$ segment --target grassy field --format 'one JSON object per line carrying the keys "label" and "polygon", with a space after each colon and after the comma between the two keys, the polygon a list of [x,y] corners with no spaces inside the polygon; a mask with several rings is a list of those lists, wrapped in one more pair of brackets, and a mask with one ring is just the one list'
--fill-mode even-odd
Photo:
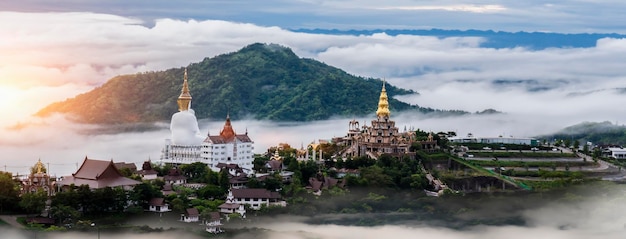
{"label": "grassy field", "polygon": [[500,160],[498,161],[476,160],[467,160],[475,165],[485,167],[565,167],[594,166],[598,164],[594,162],[574,161],[570,162],[564,161],[504,161]]}
{"label": "grassy field", "polygon": [[502,158],[576,158],[577,156],[572,153],[563,153],[541,152],[521,152],[517,151],[513,152],[502,152],[480,151],[481,152],[476,151],[472,151],[468,154],[472,154],[475,157],[489,158],[493,157]]}

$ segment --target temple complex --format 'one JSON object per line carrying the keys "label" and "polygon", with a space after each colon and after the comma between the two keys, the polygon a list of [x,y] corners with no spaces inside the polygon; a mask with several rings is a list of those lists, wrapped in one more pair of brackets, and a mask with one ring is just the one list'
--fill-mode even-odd
{"label": "temple complex", "polygon": [[348,133],[345,137],[334,139],[337,143],[345,146],[345,149],[339,152],[339,156],[343,158],[351,158],[365,156],[372,158],[377,158],[383,154],[389,154],[395,156],[401,156],[409,153],[409,148],[414,140],[414,134],[408,132],[400,133],[393,120],[390,119],[390,113],[387,93],[385,87],[384,81],[379,98],[378,107],[376,111],[376,119],[372,120],[370,126],[364,125],[362,126],[355,120],[350,121]]}
{"label": "temple complex", "polygon": [[207,132],[207,136],[200,135],[197,120],[194,112],[191,108],[192,98],[189,89],[186,68],[180,96],[177,100],[179,111],[172,116],[170,128],[172,135],[171,139],[166,139],[160,160],[160,164],[189,164],[197,162],[201,162],[207,164],[213,171],[219,171],[218,163],[231,164],[236,164],[243,169],[248,170],[253,168],[252,162],[254,158],[254,149],[253,142],[249,137],[247,131],[243,134],[236,134],[232,126],[229,115],[219,135],[211,135]]}
{"label": "temple complex", "polygon": [[56,188],[55,189],[56,183],[54,180],[51,180],[46,168],[40,160],[31,168],[30,175],[25,179],[21,183],[21,194],[28,193],[34,193],[41,190],[41,191],[45,192],[47,196],[51,196],[55,194]]}

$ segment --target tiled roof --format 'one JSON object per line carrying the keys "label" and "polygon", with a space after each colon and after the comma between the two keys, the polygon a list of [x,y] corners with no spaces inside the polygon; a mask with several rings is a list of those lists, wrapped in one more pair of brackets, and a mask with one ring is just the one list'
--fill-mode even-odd
{"label": "tiled roof", "polygon": [[90,179],[94,180],[101,177],[105,172],[106,170],[110,170],[112,165],[115,172],[111,171],[111,172],[120,176],[122,176],[117,170],[114,165],[112,161],[107,161],[88,159],[86,156],[81,166],[73,176],[76,178],[86,179]]}
{"label": "tiled roof", "polygon": [[220,205],[219,204],[218,208],[225,209],[235,209],[239,208],[240,205],[236,203],[224,203]]}
{"label": "tiled roof", "polygon": [[226,138],[220,135],[209,136],[203,141],[208,143],[217,144],[224,144],[233,142],[235,138],[236,139],[241,142],[252,142],[248,135],[243,134],[241,135],[236,135],[231,138]]}
{"label": "tiled roof", "polygon": [[154,175],[158,174],[158,172],[154,170],[150,169],[151,170],[141,170],[137,172],[138,174],[145,175]]}
{"label": "tiled roof", "polygon": [[218,212],[211,212],[210,214],[209,212],[209,217],[211,221],[216,221],[220,220],[220,213]]}
{"label": "tiled roof", "polygon": [[185,180],[188,178],[185,176],[180,175],[176,176],[173,176],[167,175],[163,177],[165,181],[174,181],[181,180]]}
{"label": "tiled roof", "polygon": [[267,162],[267,163],[272,170],[278,170],[282,169],[282,161],[276,160],[271,160]]}
{"label": "tiled roof", "polygon": [[195,208],[190,208],[186,209],[186,215],[189,216],[199,216],[199,213],[197,209]]}
{"label": "tiled roof", "polygon": [[233,196],[236,198],[263,198],[274,199],[278,199],[281,197],[279,193],[275,192],[268,191],[267,189],[247,188],[243,189],[232,189]]}
{"label": "tiled roof", "polygon": [[237,135],[235,136],[239,141],[244,142],[252,142],[252,141],[247,134],[242,134],[244,135]]}
{"label": "tiled roof", "polygon": [[238,183],[247,183],[249,180],[245,175],[243,176],[241,176],[233,177],[229,179],[229,183],[233,184]]}
{"label": "tiled roof", "polygon": [[132,171],[136,171],[137,169],[136,165],[133,163],[120,162],[116,162],[115,164],[114,162],[115,167],[120,170],[125,168],[129,168]]}
{"label": "tiled roof", "polygon": [[149,205],[154,206],[163,206],[165,205],[164,200],[163,198],[152,198],[149,203]]}
{"label": "tiled roof", "polygon": [[72,176],[64,176],[58,183],[60,186],[73,184],[78,186],[81,185],[87,185],[91,188],[99,188],[123,186],[128,186],[142,183],[122,176],[114,165],[112,161],[106,161],[89,159],[86,157],[81,166]]}

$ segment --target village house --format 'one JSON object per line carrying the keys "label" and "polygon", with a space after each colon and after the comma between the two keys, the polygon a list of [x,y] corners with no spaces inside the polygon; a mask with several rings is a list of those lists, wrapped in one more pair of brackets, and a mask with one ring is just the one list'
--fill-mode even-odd
{"label": "village house", "polygon": [[149,206],[148,211],[153,212],[160,212],[158,213],[164,212],[168,212],[172,210],[170,208],[169,210],[169,205],[164,202],[164,198],[152,198],[149,202]]}
{"label": "village house", "polygon": [[236,177],[240,176],[245,175],[244,171],[245,170],[238,165],[239,164],[229,163],[218,163],[216,166],[216,167],[220,172],[223,170],[228,170],[229,175]]}
{"label": "village house", "polygon": [[229,180],[230,188],[234,188],[238,189],[241,188],[245,188],[247,183],[248,183],[249,179],[248,177],[244,175],[239,175],[241,176],[237,176],[229,178]]}
{"label": "village house", "polygon": [[218,207],[221,213],[228,215],[235,213],[236,213],[240,214],[242,218],[245,218],[246,211],[243,204],[236,203],[235,200],[232,190],[229,190],[228,195],[225,202],[219,206]]}
{"label": "village house", "polygon": [[221,226],[223,225],[221,222],[221,218],[219,212],[211,212],[209,215],[209,217],[206,222],[206,229],[205,229],[207,232],[215,234],[223,232],[223,229],[222,231]]}
{"label": "village house", "polygon": [[144,180],[153,180],[157,179],[157,176],[158,172],[153,169],[152,166],[151,161],[145,161],[142,166],[142,170],[138,171],[137,174],[139,174],[142,178]]}
{"label": "village house", "polygon": [[195,208],[187,208],[184,214],[181,214],[181,221],[186,222],[197,222],[199,221],[199,217],[200,215],[197,209]]}
{"label": "village house", "polygon": [[272,192],[266,189],[250,188],[243,189],[232,189],[232,193],[234,198],[234,202],[240,204],[248,204],[252,210],[259,210],[263,205],[268,206],[286,206],[286,202],[282,200],[280,194],[277,192]]}
{"label": "village house", "polygon": [[165,184],[180,185],[186,184],[187,182],[187,177],[183,175],[182,174],[179,169],[171,169],[168,174],[163,177]]}

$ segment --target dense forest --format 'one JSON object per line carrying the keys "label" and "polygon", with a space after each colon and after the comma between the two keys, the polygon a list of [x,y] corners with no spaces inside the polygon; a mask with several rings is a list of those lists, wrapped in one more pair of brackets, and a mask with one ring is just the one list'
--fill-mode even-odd
{"label": "dense forest", "polygon": [[[201,62],[191,64],[187,67],[190,89],[193,99],[192,106],[198,118],[223,119],[229,112],[232,119],[238,119],[246,117],[279,121],[306,121],[327,119],[333,116],[361,116],[375,112],[382,84],[381,80],[353,76],[342,70],[311,59],[300,58],[288,48],[273,44],[263,44],[257,43],[245,47],[239,51],[205,59]],[[56,112],[69,113],[76,121],[88,123],[123,123],[148,122],[166,120],[177,110],[176,101],[183,82],[184,68],[174,68],[169,70],[118,76],[91,91],[61,102],[54,103],[39,111],[36,115],[45,116]],[[417,93],[386,85],[391,111],[418,110],[425,112],[433,112],[437,110],[415,106],[393,99],[395,95],[410,94]]]}

